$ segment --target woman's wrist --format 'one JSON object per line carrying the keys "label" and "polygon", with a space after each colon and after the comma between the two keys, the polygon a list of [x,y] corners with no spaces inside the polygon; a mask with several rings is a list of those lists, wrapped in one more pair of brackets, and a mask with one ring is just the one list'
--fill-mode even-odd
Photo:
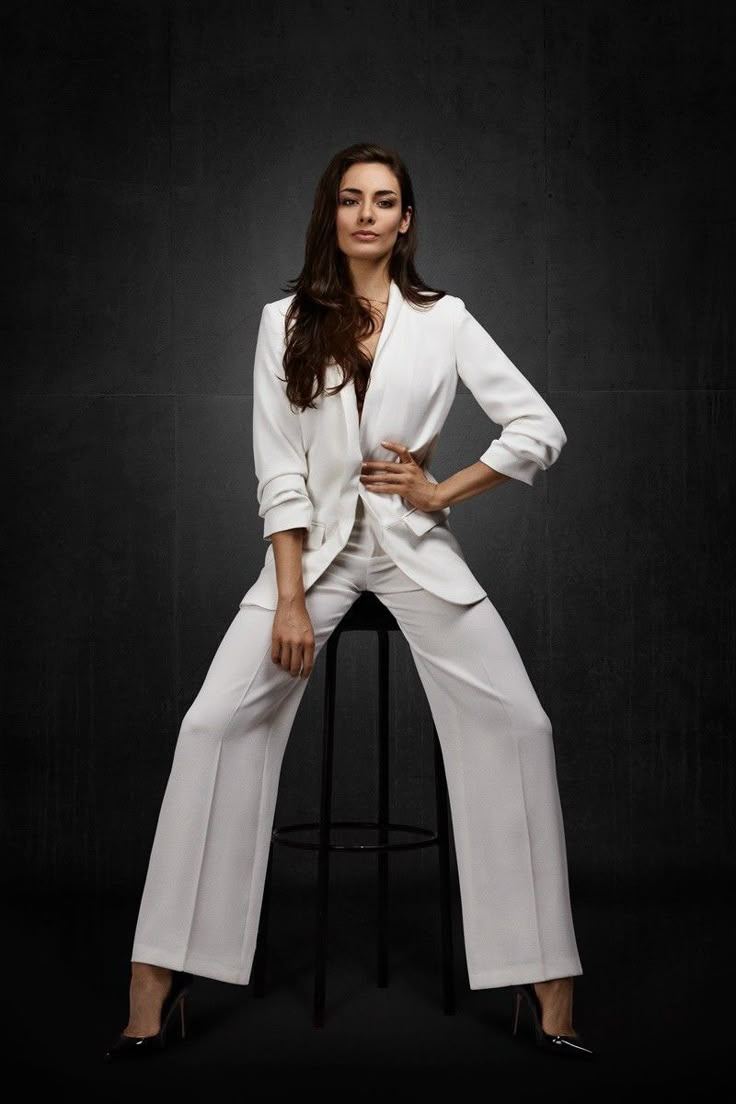
{"label": "woman's wrist", "polygon": [[292,605],[301,604],[305,603],[305,592],[302,581],[302,585],[282,591],[278,590],[278,602],[279,606],[284,607]]}
{"label": "woman's wrist", "polygon": [[280,605],[303,603],[305,595],[303,575],[302,558],[303,544],[306,532],[305,528],[294,528],[289,530],[275,532],[272,536],[275,565],[278,600]]}
{"label": "woman's wrist", "polygon": [[479,461],[437,483],[435,491],[437,509],[445,508],[466,500],[509,480],[509,476],[496,471],[481,461]]}
{"label": "woman's wrist", "polygon": [[443,481],[436,483],[435,490],[435,502],[433,508],[437,510],[446,508],[450,504],[448,500],[448,493]]}

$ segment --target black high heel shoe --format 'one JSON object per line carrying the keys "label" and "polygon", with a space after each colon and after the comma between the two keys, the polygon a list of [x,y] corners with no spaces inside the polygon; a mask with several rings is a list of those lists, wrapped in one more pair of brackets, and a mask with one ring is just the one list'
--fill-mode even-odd
{"label": "black high heel shoe", "polygon": [[512,986],[515,1003],[512,1034],[516,1035],[521,1004],[523,999],[531,1011],[535,1030],[536,1043],[548,1052],[576,1058],[590,1058],[594,1056],[594,1052],[586,1044],[579,1033],[569,1034],[549,1034],[544,1031],[542,1025],[542,1006],[532,983]]}
{"label": "black high heel shoe", "polygon": [[105,1061],[116,1061],[134,1058],[163,1049],[166,1043],[166,1031],[178,1006],[181,1020],[181,1037],[185,1037],[184,1002],[194,980],[192,973],[172,971],[172,985],[164,1000],[161,1011],[161,1023],[159,1031],[155,1035],[139,1037],[126,1035],[121,1033],[108,1049],[104,1057]]}

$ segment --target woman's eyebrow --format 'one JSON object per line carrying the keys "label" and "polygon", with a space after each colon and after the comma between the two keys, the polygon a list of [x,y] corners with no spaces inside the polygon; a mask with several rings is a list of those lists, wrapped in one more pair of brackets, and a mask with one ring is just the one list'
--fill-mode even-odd
{"label": "woman's eyebrow", "polygon": [[[394,190],[385,189],[383,190],[376,190],[374,195],[395,195],[397,194]],[[350,192],[363,195],[363,193],[361,189],[350,187],[346,187],[339,190],[341,191]]]}

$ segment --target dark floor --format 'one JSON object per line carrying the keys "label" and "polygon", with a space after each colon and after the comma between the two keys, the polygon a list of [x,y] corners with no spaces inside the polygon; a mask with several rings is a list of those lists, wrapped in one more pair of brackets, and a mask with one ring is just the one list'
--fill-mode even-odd
{"label": "dark floor", "polygon": [[576,930],[585,973],[576,980],[574,1024],[598,1054],[595,1064],[567,1061],[536,1052],[526,1018],[516,1039],[511,1034],[511,990],[468,990],[460,915],[455,916],[456,1014],[444,1016],[441,1005],[437,902],[425,886],[391,885],[390,987],[378,990],[373,979],[374,928],[373,883],[368,879],[335,884],[332,895],[326,1025],[316,1030],[311,1021],[313,890],[275,888],[271,908],[269,983],[265,999],[254,999],[251,989],[198,978],[188,999],[186,1039],[174,1027],[166,1051],[141,1061],[110,1066],[102,1061],[103,1050],[127,1021],[128,953],[138,905],[132,894],[120,900],[71,898],[24,901],[7,909],[6,968],[13,980],[4,1050],[5,1073],[17,1073],[26,1088],[69,1090],[73,1099],[149,1101],[166,1091],[179,1100],[199,1100],[226,1089],[256,1099],[293,1099],[295,1093],[340,1091],[355,1101],[437,1090],[496,1099],[499,1088],[524,1101],[549,1090],[568,1100],[618,1100],[637,1088],[701,1091],[730,1079],[732,1034],[730,959],[733,923],[733,879],[716,875],[689,885],[676,881],[613,893],[592,883],[572,885]]}

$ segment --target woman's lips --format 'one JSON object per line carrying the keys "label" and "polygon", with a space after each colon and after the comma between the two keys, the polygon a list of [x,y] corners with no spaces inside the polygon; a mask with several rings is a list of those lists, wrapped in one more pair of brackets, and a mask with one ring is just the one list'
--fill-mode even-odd
{"label": "woman's lips", "polygon": [[364,240],[371,240],[375,239],[378,235],[374,233],[370,232],[357,232],[352,235],[355,237]]}

